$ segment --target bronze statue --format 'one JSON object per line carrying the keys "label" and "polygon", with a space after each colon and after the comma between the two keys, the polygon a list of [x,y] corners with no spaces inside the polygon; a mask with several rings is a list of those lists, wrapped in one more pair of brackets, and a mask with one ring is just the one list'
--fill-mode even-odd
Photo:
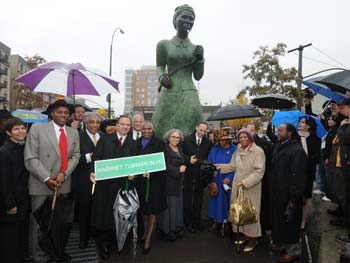
{"label": "bronze statue", "polygon": [[155,109],[152,120],[155,132],[160,136],[164,136],[165,132],[173,128],[179,129],[185,134],[192,133],[197,123],[202,120],[202,111],[197,90],[192,79],[192,73],[195,80],[200,80],[204,73],[204,50],[202,46],[192,44],[188,37],[189,32],[193,26],[195,18],[195,13],[192,7],[187,5],[183,5],[176,8],[173,20],[173,24],[178,33],[170,40],[161,40],[157,46],[157,69],[159,77],[159,81],[161,85],[159,89],[160,93]]}

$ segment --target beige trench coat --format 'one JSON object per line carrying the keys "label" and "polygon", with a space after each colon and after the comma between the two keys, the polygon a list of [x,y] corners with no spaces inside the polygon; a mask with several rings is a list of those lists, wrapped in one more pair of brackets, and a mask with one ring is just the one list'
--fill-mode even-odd
{"label": "beige trench coat", "polygon": [[[265,156],[264,152],[260,147],[253,143],[249,149],[245,150],[239,145],[232,158],[230,164],[221,164],[221,173],[226,173],[230,172],[235,171],[234,179],[232,185],[231,204],[236,200],[237,194],[237,185],[242,182],[246,190],[243,192],[248,195],[260,216],[261,196],[261,181],[263,177],[265,169]],[[242,233],[249,237],[261,237],[261,227],[260,222],[248,225],[240,226],[239,229]],[[238,228],[234,225],[232,225],[233,231],[236,232]],[[258,221],[260,218],[258,215]]]}

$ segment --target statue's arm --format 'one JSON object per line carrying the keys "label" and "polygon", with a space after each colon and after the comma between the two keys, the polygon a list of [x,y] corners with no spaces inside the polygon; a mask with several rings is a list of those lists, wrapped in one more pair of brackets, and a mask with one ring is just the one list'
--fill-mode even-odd
{"label": "statue's arm", "polygon": [[158,76],[160,76],[165,73],[166,63],[166,40],[162,40],[157,44],[156,53],[156,64],[157,68]]}
{"label": "statue's arm", "polygon": [[193,67],[193,73],[195,80],[199,81],[203,76],[204,72],[204,49],[202,46],[198,45],[195,48],[195,52],[196,62]]}
{"label": "statue's arm", "polygon": [[203,77],[204,73],[204,57],[201,61],[197,61],[194,65],[193,72],[194,79],[198,81]]}

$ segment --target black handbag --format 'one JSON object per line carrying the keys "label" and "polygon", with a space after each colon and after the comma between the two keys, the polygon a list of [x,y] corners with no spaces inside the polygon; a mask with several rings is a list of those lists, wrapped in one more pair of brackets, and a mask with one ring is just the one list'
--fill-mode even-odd
{"label": "black handbag", "polygon": [[200,183],[203,188],[207,187],[212,181],[213,183],[214,175],[216,168],[213,163],[208,160],[202,160],[200,166],[200,172],[201,174],[200,179]]}

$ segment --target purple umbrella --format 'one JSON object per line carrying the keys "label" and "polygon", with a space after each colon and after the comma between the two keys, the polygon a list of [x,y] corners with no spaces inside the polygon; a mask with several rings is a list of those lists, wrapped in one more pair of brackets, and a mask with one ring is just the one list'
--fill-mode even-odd
{"label": "purple umbrella", "polygon": [[48,62],[16,78],[17,81],[26,85],[32,90],[38,92],[48,92],[67,96],[82,95],[93,95],[97,96],[118,91],[118,82],[112,79],[104,73],[98,70],[86,67],[79,63],[68,64],[60,62]]}

